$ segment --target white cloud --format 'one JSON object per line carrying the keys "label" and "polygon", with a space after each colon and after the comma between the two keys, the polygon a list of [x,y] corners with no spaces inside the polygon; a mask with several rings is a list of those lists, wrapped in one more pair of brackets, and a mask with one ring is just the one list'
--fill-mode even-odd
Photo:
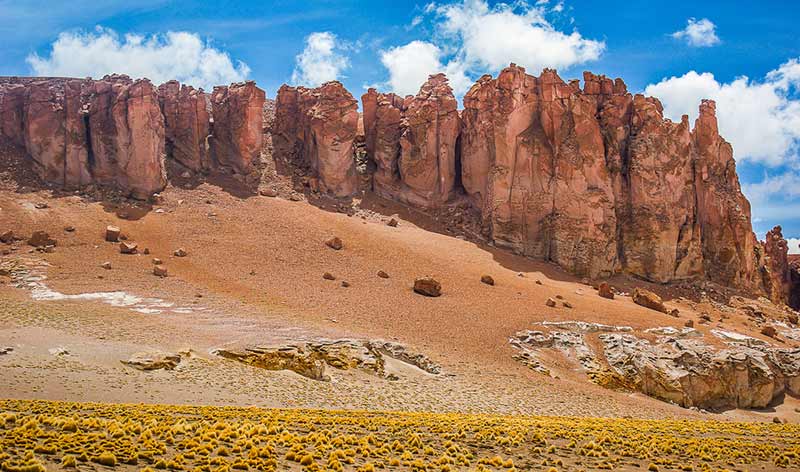
{"label": "white cloud", "polygon": [[210,89],[215,85],[245,80],[251,69],[240,60],[234,65],[228,53],[212,47],[195,33],[170,31],[162,35],[147,36],[132,34],[121,36],[111,29],[97,27],[94,32],[62,32],[53,44],[49,56],[42,57],[34,53],[28,56],[26,60],[36,75],[48,76],[91,77],[98,78],[111,73],[123,73],[136,78],[145,77],[157,84],[173,79],[196,86]]}
{"label": "white cloud", "polygon": [[720,40],[716,33],[716,25],[707,18],[698,20],[691,18],[687,20],[687,25],[685,29],[671,33],[673,38],[686,41],[690,46],[699,47],[709,47],[720,43]]}
{"label": "white cloud", "polygon": [[292,75],[292,82],[299,85],[315,87],[329,81],[338,80],[341,76],[342,72],[349,67],[349,60],[340,52],[346,49],[345,45],[339,43],[336,35],[330,32],[315,32],[306,37],[306,46],[302,53],[296,56],[296,66]]}
{"label": "white cloud", "polygon": [[390,74],[388,85],[394,93],[403,96],[416,94],[421,86],[431,74],[442,72],[447,75],[451,87],[459,93],[465,91],[471,86],[472,82],[466,75],[462,64],[452,61],[445,65],[439,60],[443,53],[437,46],[429,42],[415,40],[403,46],[399,46],[381,52],[381,62],[386,67]]}
{"label": "white cloud", "polygon": [[788,246],[788,253],[791,254],[800,254],[800,239],[798,238],[788,238],[786,239]]}
{"label": "white cloud", "polygon": [[728,83],[721,83],[710,73],[699,73],[691,71],[679,77],[672,77],[646,87],[645,93],[659,98],[663,102],[665,115],[676,122],[684,114],[688,114],[692,120],[697,116],[700,100],[704,98],[714,99],[717,103],[717,112],[721,134],[732,143],[737,160],[746,160],[774,167],[787,164],[797,163],[800,143],[800,100],[796,96],[800,83],[800,62],[794,58],[767,74],[763,81],[755,81],[743,76]]}
{"label": "white cloud", "polygon": [[[495,73],[512,62],[525,67],[533,73],[538,73],[543,67],[564,68],[598,59],[605,48],[604,42],[584,38],[577,30],[568,34],[558,30],[546,20],[547,2],[531,6],[523,2],[517,2],[511,5],[501,3],[491,8],[485,0],[463,0],[462,2],[444,5],[428,4],[425,9],[426,13],[434,15],[436,35],[433,41],[417,40],[382,52],[382,61],[390,76],[388,84],[396,93],[415,93],[430,73],[446,72],[456,95],[465,93],[476,77],[485,73]],[[560,11],[563,7],[560,2],[553,10]]]}

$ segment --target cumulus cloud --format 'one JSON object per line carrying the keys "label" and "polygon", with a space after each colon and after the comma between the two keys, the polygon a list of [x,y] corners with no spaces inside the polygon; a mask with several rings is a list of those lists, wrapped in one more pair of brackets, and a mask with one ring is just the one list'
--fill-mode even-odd
{"label": "cumulus cloud", "polygon": [[315,32],[306,37],[306,46],[302,53],[296,56],[296,66],[292,75],[292,82],[299,85],[315,87],[329,81],[337,80],[342,76],[342,72],[349,67],[349,59],[342,53],[348,47],[340,43],[336,35],[330,32]]}
{"label": "cumulus cloud", "polygon": [[798,238],[787,238],[788,248],[788,253],[791,254],[800,254],[800,239]]}
{"label": "cumulus cloud", "polygon": [[26,60],[36,75],[49,76],[90,77],[98,78],[111,73],[123,73],[137,78],[145,77],[157,84],[173,79],[196,86],[209,89],[216,85],[244,80],[249,74],[250,68],[241,61],[233,62],[227,53],[213,47],[194,33],[182,31],[147,36],[135,34],[120,35],[112,29],[97,27],[94,32],[62,32],[52,44],[49,55],[42,57],[35,53],[28,56]]}
{"label": "cumulus cloud", "polygon": [[451,86],[456,90],[465,90],[470,86],[470,81],[465,75],[463,66],[455,60],[445,65],[441,61],[442,52],[439,47],[429,42],[415,40],[405,45],[392,48],[381,53],[381,62],[388,69],[390,77],[388,84],[392,91],[402,96],[416,94],[421,86],[427,79],[430,74],[442,72],[446,73],[450,81]]}
{"label": "cumulus cloud", "polygon": [[784,221],[796,220],[800,214],[800,204],[798,200],[800,196],[800,175],[791,169],[772,175],[765,175],[761,181],[742,184],[742,190],[751,202],[753,215],[757,216],[753,222],[772,221]]}
{"label": "cumulus cloud", "polygon": [[766,75],[763,80],[758,81],[742,76],[728,83],[721,83],[710,72],[700,73],[691,71],[679,77],[672,77],[646,87],[645,93],[659,98],[663,102],[665,115],[676,122],[684,114],[688,114],[692,120],[697,117],[699,101],[704,98],[714,99],[717,103],[717,112],[721,134],[732,143],[737,159],[760,163],[772,167],[798,163],[798,149],[800,145],[800,100],[797,96],[800,85],[800,61],[792,59]]}
{"label": "cumulus cloud", "polygon": [[[447,72],[455,92],[459,95],[467,91],[472,82],[471,77],[476,77],[484,73],[495,73],[513,61],[537,74],[543,67],[564,68],[598,59],[606,47],[604,42],[585,38],[577,31],[567,33],[560,31],[546,19],[547,2],[531,6],[520,1],[511,5],[501,3],[492,7],[484,0],[463,0],[462,2],[443,5],[427,4],[426,11],[434,17],[435,37],[432,41],[416,41],[384,51],[382,55],[390,76],[389,84],[395,92],[417,90],[429,74],[442,71]],[[403,52],[409,52],[425,48],[425,63],[400,66],[394,59]],[[413,67],[413,72],[407,71],[406,67]]]}
{"label": "cumulus cloud", "polygon": [[697,47],[709,47],[720,43],[720,39],[716,33],[716,25],[707,18],[699,19],[691,18],[687,20],[687,26],[682,30],[674,32],[671,36],[676,39],[685,40],[690,46]]}

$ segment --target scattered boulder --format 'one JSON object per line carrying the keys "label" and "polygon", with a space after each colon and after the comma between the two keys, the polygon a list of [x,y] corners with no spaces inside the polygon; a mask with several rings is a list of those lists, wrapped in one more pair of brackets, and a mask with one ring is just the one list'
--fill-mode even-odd
{"label": "scattered boulder", "polygon": [[123,364],[141,371],[164,370],[172,370],[177,367],[181,360],[181,356],[179,354],[154,351],[149,352],[144,352],[136,353],[127,360],[119,361]]}
{"label": "scattered boulder", "polygon": [[387,223],[387,226],[393,227],[397,227],[398,225],[398,220],[392,217],[392,218],[389,219]]}
{"label": "scattered boulder", "polygon": [[263,189],[259,192],[261,196],[270,197],[270,198],[274,198],[278,196],[278,191],[272,188],[265,188],[267,189]]}
{"label": "scattered boulder", "polygon": [[187,252],[184,248],[178,248],[173,253],[175,257],[186,257],[188,253]]}
{"label": "scattered boulder", "polygon": [[10,353],[14,351],[13,347],[0,347],[0,355],[5,355]]}
{"label": "scattered boulder", "polygon": [[336,280],[336,277],[332,274],[329,272],[324,272],[323,276],[323,279],[328,280]]}
{"label": "scattered boulder", "polygon": [[112,267],[111,263],[107,261],[107,262],[102,263],[101,266],[103,269],[110,270]]}
{"label": "scattered boulder", "polygon": [[671,309],[668,314],[671,316],[676,317],[680,317],[680,311],[677,309]]}
{"label": "scattered boulder", "polygon": [[338,237],[335,236],[325,241],[326,246],[327,246],[332,249],[337,250],[341,250],[343,247],[343,241]]}
{"label": "scattered boulder", "polygon": [[563,307],[568,308],[573,308],[573,305],[569,302],[567,301],[563,301],[562,304]]}
{"label": "scattered boulder", "polygon": [[66,232],[70,232],[70,233],[75,231],[76,229],[75,227],[71,225],[68,225],[64,227],[64,231]]}
{"label": "scattered boulder", "polygon": [[138,251],[138,244],[122,241],[119,246],[120,252],[120,253],[125,254],[136,254]]}
{"label": "scattered boulder", "polygon": [[7,244],[9,244],[13,243],[14,239],[14,235],[13,231],[9,230],[6,231],[0,234],[0,242]]}
{"label": "scattered boulder", "polygon": [[555,307],[556,305],[556,301],[552,298],[548,298],[545,303],[547,307]]}
{"label": "scattered boulder", "polygon": [[414,292],[418,293],[425,296],[432,297],[439,297],[441,294],[441,285],[438,281],[431,277],[427,276],[415,279],[413,287]]}
{"label": "scattered boulder", "polygon": [[382,270],[380,270],[377,272],[377,276],[381,278],[387,279],[390,277],[388,273]]}
{"label": "scattered boulder", "polygon": [[648,290],[637,287],[633,291],[632,296],[634,303],[647,308],[664,313],[669,313],[663,303],[662,299],[656,294]]}
{"label": "scattered boulder", "polygon": [[689,328],[693,328],[694,326],[694,321],[690,319],[684,323],[685,328],[686,327]]}
{"label": "scattered boulder", "polygon": [[604,298],[610,299],[614,299],[614,291],[607,282],[602,282],[598,287],[598,295]]}
{"label": "scattered boulder", "polygon": [[35,247],[39,247],[56,246],[57,243],[55,239],[51,238],[47,232],[41,231],[35,231],[32,235],[28,240],[28,245]]}
{"label": "scattered boulder", "polygon": [[481,278],[481,282],[487,285],[494,286],[495,282],[492,276],[488,275],[482,275]]}
{"label": "scattered boulder", "polygon": [[341,286],[345,288],[350,287],[351,284],[348,282],[343,280],[341,283]]}
{"label": "scattered boulder", "polygon": [[162,265],[155,265],[153,269],[153,273],[155,276],[162,277],[162,278],[167,277],[168,273],[168,271],[166,267]]}
{"label": "scattered boulder", "polygon": [[777,336],[777,331],[775,327],[771,325],[767,325],[761,328],[760,332],[761,334],[769,337],[774,338]]}
{"label": "scattered boulder", "polygon": [[105,236],[105,240],[109,242],[120,242],[121,231],[119,227],[109,225],[106,229]]}
{"label": "scattered boulder", "polygon": [[153,258],[152,261],[153,264],[156,265],[160,265],[164,262],[161,259],[157,258]]}

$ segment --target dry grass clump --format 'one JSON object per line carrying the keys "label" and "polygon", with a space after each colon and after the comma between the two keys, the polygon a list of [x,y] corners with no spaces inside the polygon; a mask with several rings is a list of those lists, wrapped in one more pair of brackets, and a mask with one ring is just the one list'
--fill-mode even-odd
{"label": "dry grass clump", "polygon": [[377,470],[433,471],[602,470],[663,470],[698,471],[800,469],[800,426],[788,424],[581,418],[306,410],[270,410],[251,408],[97,404],[0,400],[0,471],[23,472],[100,467],[147,472],[192,470],[210,472],[299,470],[308,471],[354,471],[373,472]]}

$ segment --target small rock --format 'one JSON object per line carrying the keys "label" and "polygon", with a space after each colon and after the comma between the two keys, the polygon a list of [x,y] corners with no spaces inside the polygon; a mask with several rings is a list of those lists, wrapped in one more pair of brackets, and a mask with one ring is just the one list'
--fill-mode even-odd
{"label": "small rock", "polygon": [[159,370],[172,370],[180,363],[181,359],[180,354],[156,352],[148,352],[144,353],[135,353],[130,359],[119,361],[128,366],[142,371]]}
{"label": "small rock", "polygon": [[39,202],[34,205],[36,209],[46,209],[50,206],[47,203],[43,202]]}
{"label": "small rock", "polygon": [[441,285],[438,281],[431,277],[428,276],[415,279],[413,287],[414,292],[418,293],[425,296],[432,297],[439,297],[441,294]]}
{"label": "small rock", "polygon": [[551,307],[555,307],[556,305],[556,301],[552,298],[548,298],[546,301],[546,306]]}
{"label": "small rock", "polygon": [[678,309],[671,309],[668,314],[671,316],[676,317],[680,317],[680,313]]}
{"label": "small rock", "polygon": [[543,283],[541,282],[542,281],[537,279],[535,282],[535,284],[539,285],[543,285]]}
{"label": "small rock", "polygon": [[598,296],[609,299],[614,299],[614,294],[613,290],[610,285],[606,282],[602,282],[598,287]]}
{"label": "small rock", "polygon": [[0,355],[3,355],[8,354],[13,351],[13,347],[0,347]]}
{"label": "small rock", "polygon": [[31,246],[36,247],[54,246],[57,244],[55,239],[50,238],[49,234],[43,231],[35,231],[29,239],[27,243]]}
{"label": "small rock", "polygon": [[161,265],[155,265],[153,269],[153,273],[155,276],[162,277],[167,277],[168,273],[167,269],[165,266]]}
{"label": "small rock", "polygon": [[388,222],[387,221],[387,226],[393,227],[397,227],[398,225],[398,220],[394,218],[390,218]]}
{"label": "small rock", "polygon": [[762,328],[760,332],[764,335],[769,337],[774,338],[777,336],[777,331],[775,327],[770,325],[767,325]]}
{"label": "small rock", "polygon": [[559,300],[563,300],[563,296],[559,294],[560,295],[556,295],[555,298]]}
{"label": "small rock", "polygon": [[700,315],[701,321],[706,323],[711,321],[711,318],[709,314],[707,313],[703,313]]}
{"label": "small rock", "polygon": [[149,255],[150,253],[150,252],[149,248],[144,248],[143,253],[145,255]]}
{"label": "small rock", "polygon": [[73,226],[69,225],[64,228],[65,233],[66,232],[73,232],[77,229]]}
{"label": "small rock", "polygon": [[155,193],[150,197],[150,201],[152,204],[159,205],[163,204],[164,200],[163,196],[159,193]]}
{"label": "small rock", "polygon": [[330,248],[336,250],[341,250],[343,247],[343,241],[338,237],[335,236],[325,241],[325,244]]}
{"label": "small rock", "polygon": [[105,262],[101,264],[101,266],[103,269],[110,270],[112,267],[110,262]]}
{"label": "small rock", "polygon": [[13,243],[14,239],[14,235],[13,231],[9,230],[6,231],[0,234],[0,242],[7,244],[9,244]]}
{"label": "small rock", "polygon": [[188,253],[187,252],[184,248],[178,248],[173,253],[175,257],[183,257],[187,256]]}
{"label": "small rock", "polygon": [[772,422],[777,424],[781,424],[782,422],[780,418],[778,417],[773,417]]}
{"label": "small rock", "polygon": [[350,283],[346,281],[342,281],[341,284],[341,286],[346,288],[349,287],[350,287]]}
{"label": "small rock", "polygon": [[377,276],[381,278],[387,279],[390,277],[388,273],[382,270],[380,270],[377,272]]}
{"label": "small rock", "polygon": [[119,249],[120,247],[120,253],[125,254],[136,254],[138,250],[138,248],[137,244],[125,242],[123,241],[124,242],[120,242]]}
{"label": "small rock", "polygon": [[153,264],[156,265],[160,265],[164,262],[161,259],[157,258],[153,258],[152,261]]}
{"label": "small rock", "polygon": [[335,280],[336,278],[334,275],[329,272],[325,272],[323,275],[323,279],[328,280]]}
{"label": "small rock", "polygon": [[488,275],[482,275],[480,281],[481,279],[481,282],[487,285],[494,286],[495,282],[492,276]]}
{"label": "small rock", "polygon": [[299,194],[294,193],[290,195],[289,200],[294,202],[301,201],[302,199]]}
{"label": "small rock", "polygon": [[797,325],[798,325],[798,315],[793,313],[794,314],[788,314],[787,316],[787,320],[790,324]]}
{"label": "small rock", "polygon": [[634,303],[647,308],[664,313],[668,313],[666,308],[663,304],[661,297],[654,293],[648,290],[637,287],[635,287],[632,296]]}
{"label": "small rock", "polygon": [[690,319],[684,323],[685,328],[686,327],[689,328],[693,328],[694,326],[694,321]]}
{"label": "small rock", "polygon": [[185,171],[179,176],[184,179],[188,179],[191,177],[191,173],[189,171]]}
{"label": "small rock", "polygon": [[563,307],[568,308],[573,308],[573,305],[569,302],[567,301],[563,301],[562,304]]}
{"label": "small rock", "polygon": [[121,231],[119,227],[109,225],[106,229],[105,240],[109,242],[118,242],[120,239]]}
{"label": "small rock", "polygon": [[278,191],[272,188],[266,188],[268,189],[263,189],[259,192],[261,196],[269,197],[273,198],[278,196]]}

